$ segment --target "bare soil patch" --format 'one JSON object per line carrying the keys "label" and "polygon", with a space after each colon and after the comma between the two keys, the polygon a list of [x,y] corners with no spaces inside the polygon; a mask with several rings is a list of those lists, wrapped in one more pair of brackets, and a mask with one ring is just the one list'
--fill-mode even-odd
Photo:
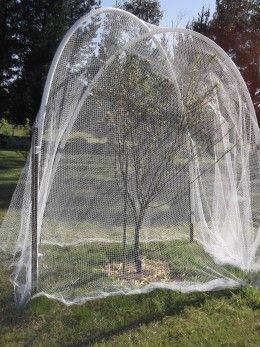
{"label": "bare soil patch", "polygon": [[108,275],[113,277],[124,281],[131,282],[135,285],[142,285],[147,284],[153,282],[166,282],[170,280],[170,271],[169,267],[167,263],[160,260],[154,260],[143,257],[142,260],[142,273],[136,273],[136,268],[134,263],[127,263],[125,267],[125,272],[123,272],[123,263],[111,263],[105,266],[105,271]]}

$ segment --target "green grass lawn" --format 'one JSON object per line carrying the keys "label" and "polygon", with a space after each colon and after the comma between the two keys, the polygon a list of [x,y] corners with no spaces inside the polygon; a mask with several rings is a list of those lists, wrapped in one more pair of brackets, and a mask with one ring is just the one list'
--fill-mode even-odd
{"label": "green grass lawn", "polygon": [[22,169],[25,163],[25,159],[23,155],[14,151],[2,150],[0,152],[0,223],[3,219],[6,211],[8,207],[12,197],[13,192],[16,186],[17,181],[19,178]]}
{"label": "green grass lawn", "polygon": [[[16,308],[14,304],[13,293],[8,271],[0,267],[0,346],[144,346],[260,346],[260,293],[258,289],[249,286],[239,290],[202,293],[183,294],[165,290],[157,290],[148,294],[125,296],[116,296],[68,307],[61,303],[42,297],[32,300],[23,308]],[[24,158],[15,152],[9,151],[0,151],[0,219],[4,216],[21,169],[24,164]],[[175,246],[175,253],[189,245],[181,242]],[[58,249],[55,255],[51,249],[53,256],[61,257],[65,256]],[[147,257],[154,251],[143,248]],[[84,250],[80,248],[72,252],[83,254]],[[185,271],[184,263],[181,271]],[[68,264],[69,271],[72,264]],[[195,243],[193,247],[199,247]]]}

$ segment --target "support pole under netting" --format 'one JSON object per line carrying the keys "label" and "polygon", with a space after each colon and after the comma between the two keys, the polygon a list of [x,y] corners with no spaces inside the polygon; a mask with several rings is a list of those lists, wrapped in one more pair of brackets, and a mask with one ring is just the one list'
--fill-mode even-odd
{"label": "support pole under netting", "polygon": [[38,231],[37,233],[38,227],[38,179],[39,157],[39,148],[38,143],[39,139],[38,128],[37,126],[33,126],[32,131],[32,139],[31,162],[31,295],[37,294],[38,286]]}
{"label": "support pole under netting", "polygon": [[194,183],[189,183],[189,205],[190,209],[189,214],[189,236],[190,242],[193,242],[194,240],[194,225],[193,221],[194,217],[194,213],[193,206],[194,208],[193,201],[193,188],[192,184]]}
{"label": "support pole under netting", "polygon": [[189,134],[190,146],[190,153],[189,172],[189,193],[188,191],[189,197],[189,236],[190,242],[193,242],[194,240],[194,185],[193,179],[194,181],[194,153],[195,153],[194,149],[194,145],[190,136]]}

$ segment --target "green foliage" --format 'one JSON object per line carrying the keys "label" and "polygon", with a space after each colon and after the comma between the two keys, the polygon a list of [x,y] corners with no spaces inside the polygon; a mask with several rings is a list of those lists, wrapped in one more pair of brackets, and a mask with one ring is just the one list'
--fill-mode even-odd
{"label": "green foliage", "polygon": [[12,15],[12,20],[9,14],[13,13],[16,0],[1,0],[0,5],[0,45],[1,49],[0,60],[0,115],[7,113],[8,115],[7,105],[10,101],[10,96],[8,92],[9,81],[13,79],[15,73],[12,68],[17,62],[17,57],[11,53],[17,48],[16,40],[14,36],[14,15]]}
{"label": "green foliage", "polygon": [[21,125],[17,125],[10,122],[10,119],[6,118],[2,118],[0,122],[0,134],[11,137],[17,136],[20,137],[26,137],[30,136],[31,130],[30,122],[29,118],[27,118],[25,119],[25,123]]}
{"label": "green foliage", "polygon": [[202,34],[208,36],[209,32],[210,13],[210,12],[209,8],[205,8],[205,6],[203,6],[201,11],[198,15],[198,18],[187,24],[187,28],[189,28]]}
{"label": "green foliage", "polygon": [[25,136],[29,136],[31,131],[30,120],[29,118],[26,118],[25,123],[24,127],[23,125],[24,130],[24,134]]}
{"label": "green foliage", "polygon": [[[87,0],[83,1],[79,0],[70,1],[64,0],[59,1],[45,0],[38,1],[32,0],[6,0],[1,2],[1,7],[0,16],[1,26],[0,43],[1,49],[4,53],[0,62],[0,112],[6,115],[20,125],[28,117],[32,123],[37,114],[39,107],[44,84],[51,61],[61,39],[70,26],[81,16],[95,7],[99,6],[100,0]],[[3,66],[1,63],[3,59]]]}
{"label": "green foliage", "polygon": [[259,123],[260,123],[260,95],[259,88],[260,84],[259,63],[259,50],[260,28],[260,5],[259,0],[216,0],[216,10],[211,20],[209,20],[210,16],[209,10],[203,8],[197,19],[194,20],[188,27],[207,36],[213,40],[225,50],[235,62],[246,82],[252,98]]}
{"label": "green foliage", "polygon": [[8,136],[12,136],[13,130],[12,132],[12,127],[8,120],[6,118],[2,118],[0,126],[0,130],[2,134]]}
{"label": "green foliage", "polygon": [[147,22],[152,24],[159,25],[159,23],[163,15],[163,13],[161,10],[160,6],[160,2],[157,0],[124,0],[121,5],[120,7],[129,12],[132,13],[141,19]]}

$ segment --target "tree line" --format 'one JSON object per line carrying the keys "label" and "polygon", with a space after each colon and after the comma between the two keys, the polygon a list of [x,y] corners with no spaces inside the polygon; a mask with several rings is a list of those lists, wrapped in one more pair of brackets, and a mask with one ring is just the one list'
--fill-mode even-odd
{"label": "tree line", "polygon": [[[0,118],[5,118],[17,124],[24,124],[28,118],[32,124],[39,108],[44,85],[50,64],[58,45],[64,34],[76,20],[89,11],[102,5],[101,0],[0,0]],[[223,48],[236,63],[246,82],[253,100],[258,120],[260,123],[260,0],[216,0],[216,7],[213,17],[208,9],[203,8],[200,15],[186,26],[207,36]],[[154,0],[124,0],[115,2],[118,6],[153,24],[158,25],[163,15],[160,5],[160,1]]]}
{"label": "tree line", "polygon": [[203,8],[197,19],[194,19],[187,27],[205,35],[217,43],[233,60],[239,69],[246,83],[253,101],[259,125],[260,123],[260,0],[216,0],[216,9],[211,19],[210,9]]}
{"label": "tree line", "polygon": [[[82,15],[93,9],[101,6],[101,0],[0,0],[0,108],[0,119],[5,118],[17,124],[23,124],[29,118],[32,124],[38,111],[45,81],[52,60],[56,49],[65,33]],[[135,0],[133,1],[124,1],[120,3],[121,7],[138,15],[151,23],[158,24],[162,14],[158,1],[152,0],[145,1]]]}

